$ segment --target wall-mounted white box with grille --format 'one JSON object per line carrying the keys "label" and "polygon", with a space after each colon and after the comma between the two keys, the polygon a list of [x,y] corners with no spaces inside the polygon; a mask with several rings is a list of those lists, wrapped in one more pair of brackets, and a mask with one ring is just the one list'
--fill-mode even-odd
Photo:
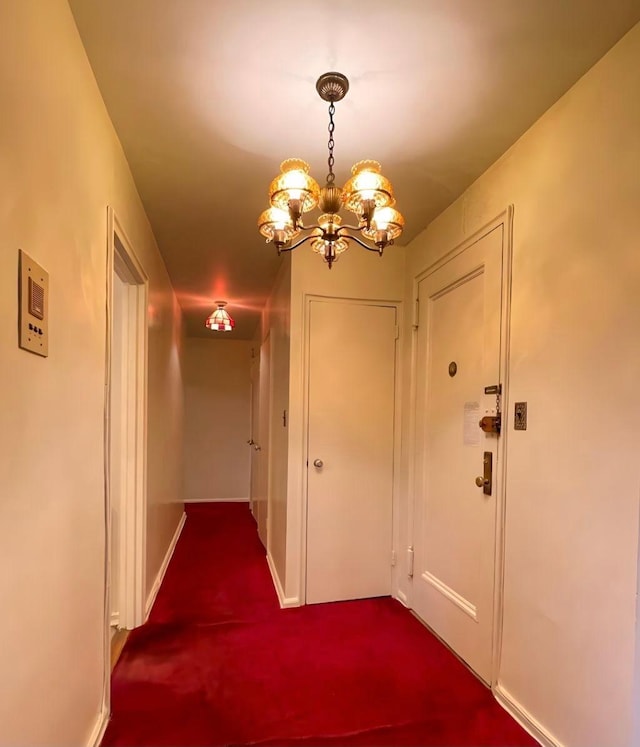
{"label": "wall-mounted white box with grille", "polygon": [[20,249],[19,256],[19,347],[42,356],[48,356],[48,313],[49,275],[43,268],[24,252]]}

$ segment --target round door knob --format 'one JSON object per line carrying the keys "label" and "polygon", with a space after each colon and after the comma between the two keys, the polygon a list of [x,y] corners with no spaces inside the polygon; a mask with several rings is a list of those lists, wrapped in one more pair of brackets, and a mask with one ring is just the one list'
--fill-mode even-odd
{"label": "round door knob", "polygon": [[319,459],[315,459],[313,463],[314,466],[319,469],[323,467],[323,461]]}
{"label": "round door knob", "polygon": [[475,480],[475,484],[479,487],[483,487],[484,485],[484,478],[480,476],[477,476]]}

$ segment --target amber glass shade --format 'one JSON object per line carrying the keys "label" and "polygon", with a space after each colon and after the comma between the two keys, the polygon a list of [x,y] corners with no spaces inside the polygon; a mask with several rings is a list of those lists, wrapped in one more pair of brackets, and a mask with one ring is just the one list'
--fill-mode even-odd
{"label": "amber glass shade", "polygon": [[219,301],[218,307],[206,320],[205,325],[210,329],[216,331],[232,331],[235,325],[235,322],[224,308],[225,303]]}
{"label": "amber glass shade", "polygon": [[269,197],[272,206],[284,210],[288,210],[290,201],[299,201],[300,213],[307,212],[315,208],[318,203],[320,189],[318,184],[309,174],[309,164],[299,159],[287,159],[281,163],[281,173],[271,183],[269,189]]}
{"label": "amber glass shade", "polygon": [[347,209],[359,215],[363,212],[363,202],[373,200],[376,208],[391,206],[395,203],[391,183],[381,173],[381,167],[378,162],[368,160],[359,162],[352,167],[352,176],[345,184],[343,190],[343,201]]}
{"label": "amber glass shade", "polygon": [[386,231],[388,241],[394,240],[400,236],[403,230],[404,224],[404,218],[398,211],[391,207],[384,207],[376,209],[373,215],[369,229],[363,227],[362,234],[372,241],[376,241],[378,232],[382,231]]}
{"label": "amber glass shade", "polygon": [[318,220],[319,228],[314,229],[312,236],[311,244],[312,250],[326,257],[327,247],[329,241],[328,236],[335,237],[331,239],[335,256],[337,256],[346,251],[349,245],[348,238],[343,234],[338,236],[336,233],[341,224],[341,217],[336,214],[323,214]]}
{"label": "amber glass shade", "polygon": [[289,241],[299,234],[299,230],[294,230],[290,220],[288,211],[272,207],[262,212],[258,220],[258,224],[259,232],[269,241],[274,241],[274,232],[279,231],[284,232],[285,241]]}

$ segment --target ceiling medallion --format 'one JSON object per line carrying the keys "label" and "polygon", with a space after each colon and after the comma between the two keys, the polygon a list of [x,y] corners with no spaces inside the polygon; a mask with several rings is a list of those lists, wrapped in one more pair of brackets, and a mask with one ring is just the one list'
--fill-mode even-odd
{"label": "ceiling medallion", "polygon": [[[316,89],[323,100],[329,102],[328,172],[325,185],[321,188],[309,173],[309,166],[305,161],[294,158],[282,161],[280,174],[271,182],[269,189],[270,207],[261,214],[258,220],[258,229],[268,243],[273,242],[279,253],[291,251],[309,240],[313,250],[322,255],[329,268],[348,247],[352,240],[366,249],[382,255],[384,248],[392,244],[401,235],[404,225],[404,217],[392,207],[395,203],[392,185],[381,173],[381,166],[377,161],[365,160],[354,165],[351,170],[352,175],[342,189],[335,185],[334,162],[334,125],[335,102],[342,100],[350,88],[348,79],[340,73],[330,72],[321,75],[316,84]],[[339,212],[342,205],[357,216],[358,225],[343,225]],[[309,226],[303,226],[302,216],[316,207],[320,208],[321,214],[316,223]],[[302,231],[309,234],[293,243]]]}
{"label": "ceiling medallion", "polygon": [[224,307],[227,305],[225,301],[215,301],[217,307],[207,319],[205,323],[206,327],[214,331],[232,331],[235,325],[235,322]]}

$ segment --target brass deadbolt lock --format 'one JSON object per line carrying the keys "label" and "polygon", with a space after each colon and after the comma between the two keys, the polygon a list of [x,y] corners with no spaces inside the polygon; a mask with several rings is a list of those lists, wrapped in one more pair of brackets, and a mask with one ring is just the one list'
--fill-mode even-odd
{"label": "brass deadbolt lock", "polygon": [[479,422],[479,426],[483,432],[490,433],[499,434],[501,429],[501,416],[484,416]]}

